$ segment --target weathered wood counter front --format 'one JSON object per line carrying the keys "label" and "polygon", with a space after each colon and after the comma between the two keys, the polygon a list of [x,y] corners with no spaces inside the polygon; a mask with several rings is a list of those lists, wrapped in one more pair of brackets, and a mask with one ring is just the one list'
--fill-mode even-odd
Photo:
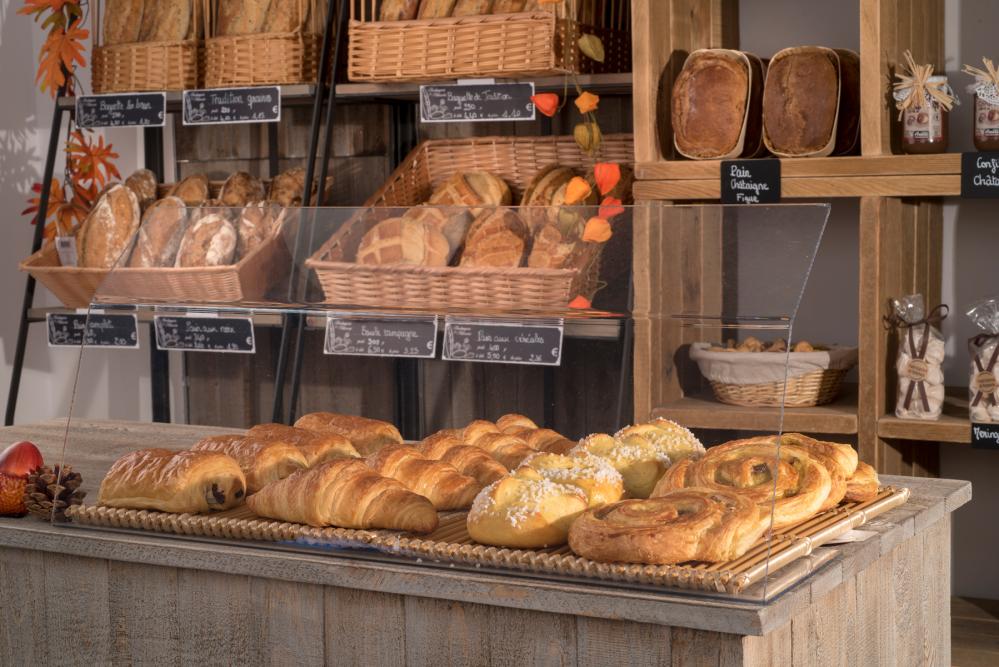
{"label": "weathered wood counter front", "polygon": [[[174,537],[53,526],[31,519],[0,519],[0,664],[178,664],[511,665],[564,664],[601,665],[950,664],[950,513],[971,499],[971,485],[961,481],[887,478],[885,483],[912,488],[911,501],[863,526],[878,535],[857,543],[836,546],[837,556],[806,580],[765,605],[624,588],[368,560],[322,554],[285,552],[230,542],[191,541]],[[75,426],[67,461],[80,471],[93,497],[101,476],[116,456],[132,449],[157,445],[183,447],[210,430],[202,428],[98,422]],[[52,423],[3,429],[2,442],[30,439],[39,444],[48,462],[58,461],[64,424]]]}

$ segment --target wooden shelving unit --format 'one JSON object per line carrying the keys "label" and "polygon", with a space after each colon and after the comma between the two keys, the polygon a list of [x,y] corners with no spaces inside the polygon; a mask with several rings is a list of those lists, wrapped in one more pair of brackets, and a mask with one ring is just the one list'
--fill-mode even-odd
{"label": "wooden shelving unit", "polygon": [[935,443],[939,442],[969,444],[971,433],[967,398],[949,395],[944,405],[944,413],[939,420],[931,421],[906,420],[897,418],[892,414],[887,414],[878,419],[878,434],[879,438]]}
{"label": "wooden shelving unit", "polygon": [[[900,156],[893,146],[896,110],[888,105],[888,83],[909,48],[917,61],[943,67],[944,0],[853,0],[858,3],[861,70],[861,156],[781,160],[783,198],[860,198],[859,281],[859,375],[857,393],[829,407],[785,412],[784,428],[816,433],[856,435],[861,457],[885,473],[932,476],[938,469],[938,448],[930,442],[964,442],[968,436],[967,416],[958,410],[932,426],[889,418],[894,385],[894,342],[880,323],[889,297],[922,292],[930,303],[940,303],[942,261],[942,199],[960,192],[960,155],[954,154],[931,156]],[[670,414],[695,427],[771,430],[774,411],[733,408],[703,398],[678,363],[691,334],[670,323],[668,313],[717,309],[723,301],[722,274],[725,266],[723,226],[712,220],[699,220],[680,235],[666,235],[651,213],[635,221],[635,419]],[[673,150],[668,108],[673,81],[688,53],[699,48],[739,48],[739,0],[634,0],[633,11],[636,200],[717,200],[720,195],[720,162],[680,160]],[[754,12],[767,10],[751,2]],[[797,43],[790,33],[787,46]]]}

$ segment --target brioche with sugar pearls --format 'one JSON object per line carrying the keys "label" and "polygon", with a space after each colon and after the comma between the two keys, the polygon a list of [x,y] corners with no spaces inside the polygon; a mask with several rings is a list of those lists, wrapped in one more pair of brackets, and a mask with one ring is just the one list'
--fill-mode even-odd
{"label": "brioche with sugar pearls", "polygon": [[620,500],[624,492],[623,477],[607,460],[593,455],[569,456],[547,453],[539,453],[529,457],[514,474],[523,478],[544,479],[561,484],[566,484],[580,488],[586,493],[590,507],[595,507]]}
{"label": "brioche with sugar pearls", "polygon": [[584,438],[569,454],[574,456],[594,455],[605,459],[622,475],[624,488],[631,498],[647,498],[659,480],[669,467],[671,458],[662,450],[657,448],[644,439],[633,435],[618,440],[607,434],[595,434]]}
{"label": "brioche with sugar pearls", "polygon": [[467,517],[467,529],[470,537],[481,544],[515,548],[542,548],[565,544],[572,522],[589,506],[586,494],[579,487],[552,482],[546,479],[526,479],[512,474],[488,486],[477,496]]}

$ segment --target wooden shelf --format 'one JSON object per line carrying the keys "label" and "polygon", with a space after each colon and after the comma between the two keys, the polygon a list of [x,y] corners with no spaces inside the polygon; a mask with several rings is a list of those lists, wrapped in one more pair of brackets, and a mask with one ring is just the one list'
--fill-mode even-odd
{"label": "wooden shelf", "polygon": [[967,399],[948,396],[944,405],[944,413],[938,421],[928,421],[901,419],[891,415],[884,415],[878,421],[878,436],[887,439],[970,444],[971,432]]}
{"label": "wooden shelf", "polygon": [[[961,155],[956,153],[936,155],[849,156],[824,158],[797,158],[781,159],[782,198],[889,196],[908,196],[919,197],[960,195]],[[721,161],[677,160],[638,164],[636,168],[635,198],[643,200],[720,199]]]}
{"label": "wooden shelf", "polygon": [[[336,88],[338,100],[349,102],[359,102],[375,100],[391,100],[414,101],[418,100],[421,83],[339,83]],[[632,73],[581,75],[577,78],[581,87],[597,94],[608,95],[630,95],[632,91]],[[534,83],[536,92],[556,92],[561,94],[565,90],[566,79],[563,75],[554,77],[528,78],[523,81]],[[435,82],[441,84],[455,83],[454,79]],[[498,83],[507,82],[507,79],[497,79]]]}
{"label": "wooden shelf", "polygon": [[[758,408],[742,407],[723,404],[709,397],[685,397],[653,410],[653,416],[671,419],[687,427],[694,428],[774,432],[777,428],[780,412],[778,408]],[[844,434],[857,434],[858,428],[855,391],[849,391],[832,404],[808,408],[787,408],[784,413],[783,430],[813,433]]]}
{"label": "wooden shelf", "polygon": [[[313,101],[315,88],[314,84],[281,85],[281,104],[285,107],[306,105]],[[182,91],[167,91],[166,96],[167,111],[173,113],[181,111]],[[59,109],[75,109],[77,97],[71,96],[59,98]]]}

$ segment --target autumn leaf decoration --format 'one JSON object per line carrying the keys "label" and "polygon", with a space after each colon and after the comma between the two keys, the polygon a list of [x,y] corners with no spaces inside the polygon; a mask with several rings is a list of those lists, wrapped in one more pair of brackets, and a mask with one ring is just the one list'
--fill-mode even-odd
{"label": "autumn leaf decoration", "polygon": [[83,20],[83,11],[80,0],[25,0],[24,5],[18,11],[19,15],[33,16],[36,23],[40,23],[41,28],[48,31],[48,35],[39,55],[39,64],[36,79],[42,91],[48,91],[53,98],[59,89],[68,81],[71,83],[76,66],[86,66],[84,41],[89,38],[89,31],[80,27]]}

